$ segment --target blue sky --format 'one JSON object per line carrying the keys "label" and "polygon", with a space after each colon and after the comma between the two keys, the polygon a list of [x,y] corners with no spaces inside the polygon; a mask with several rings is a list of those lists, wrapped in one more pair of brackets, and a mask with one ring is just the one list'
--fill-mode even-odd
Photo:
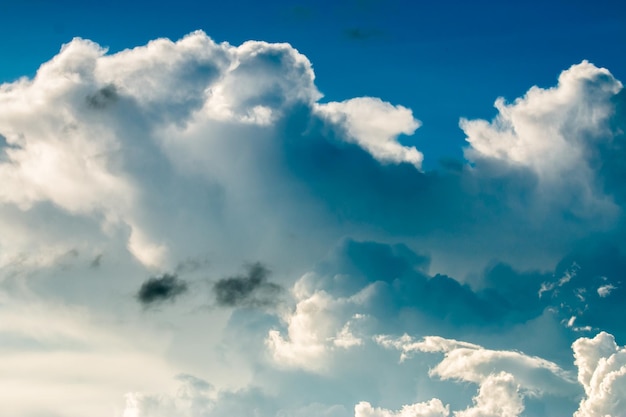
{"label": "blue sky", "polygon": [[626,406],[626,328],[622,319],[626,293],[626,188],[625,7],[618,1],[495,3],[346,0],[337,2],[111,3],[106,6],[70,1],[0,2],[0,363],[0,414],[21,417],[495,417],[623,417]]}
{"label": "blue sky", "polygon": [[425,167],[435,168],[440,158],[459,157],[464,137],[457,127],[458,116],[491,118],[494,114],[491,106],[495,97],[502,96],[510,100],[523,94],[530,85],[550,86],[561,70],[584,59],[610,69],[618,79],[624,79],[625,57],[618,52],[626,41],[625,6],[618,0],[585,1],[473,2],[444,1],[436,4],[404,0],[280,1],[261,3],[253,1],[205,2],[184,0],[177,2],[110,2],[105,6],[97,3],[65,0],[54,3],[28,0],[19,2],[2,2],[0,18],[0,52],[5,63],[0,70],[0,80],[9,81],[24,75],[33,75],[39,65],[57,53],[60,45],[77,36],[95,41],[114,52],[142,44],[159,37],[179,38],[196,29],[202,29],[215,40],[238,44],[251,39],[272,42],[288,42],[310,59],[316,71],[318,87],[329,101],[367,95],[402,104],[414,110],[425,124],[414,138],[427,153]]}

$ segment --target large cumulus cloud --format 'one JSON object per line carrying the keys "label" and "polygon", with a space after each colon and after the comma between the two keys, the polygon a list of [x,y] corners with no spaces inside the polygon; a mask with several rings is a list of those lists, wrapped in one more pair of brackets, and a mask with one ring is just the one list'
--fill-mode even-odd
{"label": "large cumulus cloud", "polygon": [[[12,415],[41,413],[72,402],[72,381],[84,380],[83,393],[94,401],[66,410],[66,415],[104,415],[103,407],[128,392],[124,415],[237,415],[256,410],[259,415],[395,416],[422,415],[517,415],[536,406],[537,398],[574,404],[567,375],[571,341],[603,330],[624,337],[618,318],[625,292],[620,273],[626,264],[620,234],[623,229],[623,114],[621,84],[608,71],[583,61],[562,73],[555,88],[534,88],[510,104],[498,99],[494,121],[461,120],[468,142],[466,158],[424,173],[422,152],[404,142],[421,125],[409,109],[367,96],[324,103],[309,60],[289,45],[253,41],[237,46],[216,43],[200,31],[175,42],[164,39],[113,54],[91,41],[76,38],[40,68],[35,77],[0,85],[0,252],[3,348],[0,359],[15,395],[1,405]],[[585,395],[578,414],[610,410],[612,395],[620,390],[620,348],[604,332],[594,339],[581,339],[573,345]],[[391,333],[386,345],[404,348],[414,342],[396,338],[403,333],[432,336],[413,353],[444,353],[442,362],[424,359],[415,368],[376,360],[392,357],[372,336]],[[442,385],[458,379],[478,386],[443,401],[429,387],[428,366]],[[185,293],[165,311],[144,311],[135,303],[173,299]],[[25,397],[51,390],[60,396],[29,403]],[[232,275],[243,264],[251,265],[246,275]],[[119,376],[97,363],[125,369]],[[180,267],[207,258],[198,269]],[[206,306],[214,298],[227,309]],[[177,393],[171,376],[179,375]],[[527,336],[545,334],[539,342]],[[558,415],[548,406],[543,414]]]}
{"label": "large cumulus cloud", "polygon": [[588,417],[602,415],[620,415],[624,410],[626,399],[626,349],[617,345],[613,336],[605,332],[601,332],[593,338],[580,338],[573,345],[574,354],[578,371],[578,379],[585,389],[586,397],[580,402],[580,406],[573,417]]}
{"label": "large cumulus cloud", "polygon": [[[248,194],[255,185],[245,164],[256,166],[268,162],[261,147],[278,134],[275,125],[300,105],[330,123],[330,128],[342,130],[341,103],[313,106],[321,96],[314,84],[314,77],[310,62],[289,45],[248,42],[238,47],[215,43],[202,32],[195,32],[175,43],[161,38],[144,46],[109,55],[104,48],[88,40],[76,39],[64,46],[59,54],[40,68],[35,78],[2,85],[0,99],[4,110],[0,122],[0,132],[4,142],[0,173],[3,185],[1,202],[26,210],[36,205],[51,203],[53,208],[79,216],[92,217],[106,232],[115,227],[127,228],[129,250],[145,265],[160,267],[172,262],[172,240],[153,218],[170,208],[158,191],[168,190],[172,199],[182,198],[184,194],[215,193],[213,204],[217,204],[223,187]],[[394,138],[401,133],[411,133],[418,125],[408,110],[375,100],[363,99],[349,118],[350,125],[360,126],[377,118],[385,121],[384,134],[372,135],[361,141],[365,131],[343,136],[348,140],[353,137],[377,158],[390,160],[384,148],[390,146],[397,151],[415,155],[417,151],[401,146]],[[194,185],[189,178],[174,178],[179,172],[202,177],[205,185]],[[413,157],[393,157],[392,162],[420,163]],[[238,175],[248,187],[237,190]],[[239,202],[247,196],[228,196]],[[13,246],[4,242],[3,247],[8,252]]]}

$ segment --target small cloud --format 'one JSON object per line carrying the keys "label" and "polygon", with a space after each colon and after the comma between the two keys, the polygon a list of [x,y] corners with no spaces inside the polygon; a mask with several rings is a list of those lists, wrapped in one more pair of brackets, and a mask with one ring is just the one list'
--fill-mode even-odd
{"label": "small cloud", "polygon": [[216,299],[218,305],[227,307],[248,306],[262,306],[275,304],[277,295],[282,291],[282,287],[277,284],[266,281],[270,271],[258,261],[248,267],[248,273],[245,275],[240,275],[221,279],[214,284],[213,289]]}
{"label": "small cloud", "polygon": [[612,291],[613,290],[618,288],[611,284],[607,284],[600,287],[597,290],[598,295],[603,298],[607,297]]}
{"label": "small cloud", "polygon": [[188,288],[187,283],[183,280],[179,279],[177,275],[167,274],[157,277],[152,277],[150,278],[142,284],[136,296],[139,302],[145,306],[151,305],[151,304],[168,300],[173,300],[182,293],[186,292]]}

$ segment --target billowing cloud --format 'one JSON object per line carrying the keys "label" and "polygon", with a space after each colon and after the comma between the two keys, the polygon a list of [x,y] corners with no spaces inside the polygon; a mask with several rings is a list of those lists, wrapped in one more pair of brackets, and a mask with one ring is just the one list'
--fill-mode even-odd
{"label": "billowing cloud", "polygon": [[621,90],[622,84],[612,76],[607,69],[597,67],[586,61],[561,72],[557,86],[549,89],[534,87],[529,90],[524,97],[516,99],[513,104],[506,104],[503,98],[497,99],[495,106],[499,113],[495,120],[491,123],[479,120],[473,121],[462,119],[461,127],[468,135],[467,140],[471,146],[468,150],[468,156],[472,159],[489,158],[498,159],[508,163],[531,167],[542,179],[553,180],[556,175],[575,168],[589,169],[585,159],[590,156],[586,154],[587,147],[593,146],[593,140],[607,139],[606,124],[613,112],[610,99]]}
{"label": "billowing cloud", "polygon": [[486,271],[479,291],[448,276],[430,276],[424,271],[428,264],[428,258],[418,255],[405,246],[346,240],[315,270],[304,275],[294,285],[292,292],[296,304],[293,310],[283,313],[283,320],[286,326],[286,335],[275,329],[269,333],[268,345],[278,363],[311,369],[323,368],[326,354],[337,349],[361,345],[363,336],[359,336],[359,329],[366,325],[371,330],[372,326],[400,331],[412,331],[441,330],[450,326],[468,331],[480,326],[486,332],[498,330],[508,323],[524,323],[539,316],[549,304],[549,300],[537,297],[541,282],[551,275],[536,273],[519,273],[504,265],[496,265]]}
{"label": "billowing cloud", "polygon": [[350,309],[351,300],[341,299],[336,300],[322,291],[300,299],[293,313],[289,312],[284,317],[287,327],[287,337],[283,336],[279,330],[270,330],[268,334],[267,345],[271,352],[276,363],[285,366],[300,367],[312,371],[325,371],[328,365],[326,354],[336,349],[345,349],[362,344],[362,340],[352,334],[350,328],[353,321],[357,321],[362,317],[357,314],[353,316],[351,320],[343,321],[346,311]]}
{"label": "billowing cloud", "polygon": [[433,399],[427,402],[417,403],[403,406],[401,410],[395,412],[381,408],[374,408],[367,402],[362,402],[356,405],[354,417],[447,417],[449,414],[449,406],[444,406],[442,402],[438,399]]}
{"label": "billowing cloud", "polygon": [[[422,171],[423,154],[405,139],[421,125],[410,109],[367,96],[324,103],[310,61],[290,45],[251,41],[238,46],[215,42],[199,31],[175,42],[165,39],[112,54],[90,40],[74,39],[32,77],[0,85],[0,316],[0,360],[4,390],[0,410],[7,415],[39,415],[50,411],[70,416],[105,416],[128,392],[124,417],[169,415],[227,417],[234,415],[285,416],[368,416],[454,415],[458,417],[531,414],[557,416],[578,405],[577,389],[572,387],[569,345],[577,338],[605,329],[619,340],[625,333],[620,320],[626,288],[620,275],[626,266],[623,243],[624,173],[622,86],[609,72],[584,61],[563,72],[555,88],[531,88],[526,95],[508,104],[499,99],[494,121],[464,120],[460,124],[468,139],[467,161],[454,161],[431,171]],[[585,394],[578,413],[614,412],[621,392],[621,350],[605,336],[574,344]],[[205,279],[202,259],[211,259],[212,275],[221,278],[209,289],[220,307],[208,310],[206,293],[186,290],[185,301],[153,314],[142,314],[135,301],[148,305],[180,297],[192,280]],[[397,355],[374,342],[373,335],[406,333],[431,337],[378,339],[416,359],[397,364]],[[233,271],[249,258],[264,261],[233,277]],[[458,381],[470,382],[470,389],[449,390]],[[170,377],[181,374],[176,392]],[[238,308],[273,305],[272,309]]]}
{"label": "billowing cloud", "polygon": [[513,375],[505,372],[500,372],[502,373],[489,375],[481,384],[477,396],[473,398],[474,405],[462,411],[454,412],[455,417],[517,417],[524,411],[523,398],[519,391],[519,386]]}
{"label": "billowing cloud", "polygon": [[[0,122],[0,131],[3,141],[0,177],[4,185],[0,197],[0,202],[16,206],[23,211],[45,203],[72,215],[90,218],[107,234],[121,227],[127,236],[127,247],[145,266],[161,268],[171,264],[180,251],[154,216],[169,208],[155,191],[169,189],[173,180],[192,182],[188,177],[176,177],[176,172],[203,176],[215,190],[235,182],[237,167],[223,165],[231,146],[239,147],[232,156],[243,161],[242,148],[254,149],[256,136],[279,136],[276,127],[300,108],[306,108],[312,118],[328,120],[331,130],[342,131],[345,118],[349,133],[340,133],[337,138],[353,143],[385,161],[419,163],[417,150],[409,151],[410,157],[399,156],[405,149],[394,141],[400,133],[410,134],[418,125],[409,110],[373,99],[342,103],[314,104],[321,96],[314,84],[314,75],[308,60],[287,44],[248,42],[238,47],[215,43],[202,32],[195,32],[176,42],[160,39],[143,46],[108,55],[105,49],[90,41],[77,38],[65,45],[56,57],[43,65],[32,80],[23,79],[0,87],[0,102],[4,110]],[[180,194],[187,186],[170,191]],[[241,196],[229,196],[239,203]],[[233,137],[241,137],[244,142],[234,141]],[[342,113],[340,120],[331,115]],[[2,242],[3,249],[12,246]]]}
{"label": "billowing cloud", "polygon": [[481,385],[495,374],[501,377],[489,380],[498,386],[503,383],[505,387],[510,375],[514,376],[516,382],[527,395],[535,396],[549,394],[557,394],[564,395],[572,392],[572,378],[556,364],[541,358],[530,356],[514,351],[506,351],[490,350],[474,344],[433,336],[428,336],[419,341],[414,341],[408,334],[396,339],[383,336],[376,337],[377,342],[383,346],[396,349],[402,352],[401,358],[405,359],[414,352],[444,353],[444,359],[429,372],[431,376],[435,376],[445,379],[450,379],[471,382]]}
{"label": "billowing cloud", "polygon": [[342,102],[335,102],[317,105],[316,109],[326,119],[343,126],[346,130],[349,140],[353,141],[368,151],[378,160],[384,163],[393,163],[408,162],[419,169],[423,159],[423,155],[413,147],[402,146],[396,139],[400,134],[411,135],[419,127],[420,123],[414,119],[411,110],[401,106],[394,106],[379,99],[366,97],[353,99]]}
{"label": "billowing cloud", "polygon": [[276,303],[278,297],[282,291],[282,287],[277,284],[267,281],[269,270],[258,261],[248,267],[248,272],[246,275],[229,277],[218,280],[213,286],[213,290],[218,305],[230,307],[247,306],[257,306],[272,305]]}
{"label": "billowing cloud", "polygon": [[186,282],[177,277],[179,276],[165,273],[161,276],[153,277],[150,278],[142,284],[136,295],[138,301],[146,306],[159,302],[170,300],[171,302],[177,297],[187,291],[188,287]]}
{"label": "billowing cloud", "polygon": [[499,416],[518,417],[525,409],[524,400],[548,395],[565,396],[572,396],[577,393],[571,376],[554,363],[538,357],[527,356],[521,352],[489,350],[475,344],[433,336],[428,336],[417,342],[407,334],[399,338],[392,338],[385,336],[377,336],[375,341],[385,347],[401,350],[401,361],[418,352],[427,353],[444,352],[444,359],[428,372],[430,376],[451,380],[473,382],[479,386],[478,392],[473,399],[473,405],[465,409],[453,412],[455,417],[495,417]]}
{"label": "billowing cloud", "polygon": [[572,346],[574,352],[575,362],[578,368],[578,380],[584,388],[586,396],[580,403],[579,409],[575,412],[574,417],[619,416],[626,408],[626,348],[617,345],[613,336],[605,332],[601,332],[592,339],[586,338],[579,338]]}
{"label": "billowing cloud", "polygon": [[471,120],[461,119],[460,125],[466,134],[470,146],[466,151],[466,158],[479,164],[481,160],[502,162],[505,166],[527,168],[536,176],[543,200],[547,202],[550,198],[546,190],[559,190],[555,198],[564,198],[563,193],[572,194],[578,199],[575,209],[580,216],[598,210],[611,214],[614,210],[613,203],[603,192],[597,173],[598,153],[604,143],[612,141],[616,133],[611,131],[609,122],[615,110],[612,98],[622,90],[622,84],[606,69],[597,67],[586,61],[561,72],[557,86],[547,89],[533,87],[522,97],[507,105],[502,97],[494,104],[499,113],[491,123],[481,120]]}

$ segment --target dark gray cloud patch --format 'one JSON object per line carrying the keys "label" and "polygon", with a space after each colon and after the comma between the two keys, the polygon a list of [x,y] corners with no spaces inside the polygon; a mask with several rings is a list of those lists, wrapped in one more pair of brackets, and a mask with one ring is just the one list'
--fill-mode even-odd
{"label": "dark gray cloud patch", "polygon": [[228,307],[234,307],[241,306],[245,307],[264,306],[272,305],[276,303],[278,297],[283,290],[281,286],[268,281],[269,270],[259,262],[248,266],[246,275],[240,275],[224,278],[216,282],[213,287],[213,291],[218,305]]}
{"label": "dark gray cloud patch", "polygon": [[119,96],[118,95],[116,86],[111,84],[101,88],[94,93],[87,96],[86,101],[88,106],[95,109],[103,109],[117,101]]}
{"label": "dark gray cloud patch", "polygon": [[188,287],[186,282],[177,277],[179,276],[165,273],[161,276],[153,277],[150,278],[142,284],[136,296],[139,302],[145,306],[151,305],[158,302],[169,300],[173,301],[177,297],[187,291]]}

